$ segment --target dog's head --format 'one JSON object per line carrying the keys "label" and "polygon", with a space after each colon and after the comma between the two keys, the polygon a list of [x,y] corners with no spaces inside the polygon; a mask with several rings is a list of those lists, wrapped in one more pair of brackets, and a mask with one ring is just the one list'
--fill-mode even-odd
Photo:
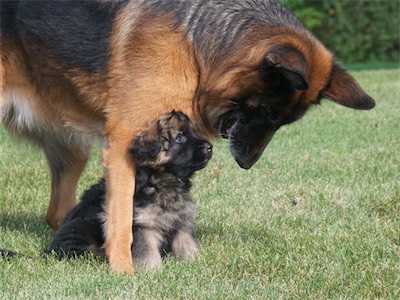
{"label": "dog's head", "polygon": [[130,147],[130,151],[134,155],[136,163],[138,167],[144,166],[158,169],[163,168],[180,178],[190,177],[194,172],[205,167],[212,156],[212,145],[205,140],[200,138],[196,133],[192,122],[188,116],[181,112],[173,111],[163,115],[158,119],[148,124],[133,141]]}
{"label": "dog's head", "polygon": [[355,109],[368,110],[375,106],[374,100],[364,92],[355,79],[337,64],[333,59],[331,54],[316,40],[310,37],[307,41],[301,37],[286,39],[284,34],[279,40],[262,43],[258,41],[257,47],[249,48],[239,53],[233,53],[222,65],[210,72],[209,76],[200,87],[197,102],[198,110],[210,132],[216,133],[225,138],[229,139],[231,152],[238,164],[243,168],[248,169],[256,162],[275,133],[282,126],[291,123],[301,118],[312,105],[319,103],[322,98],[326,98],[341,105]]}

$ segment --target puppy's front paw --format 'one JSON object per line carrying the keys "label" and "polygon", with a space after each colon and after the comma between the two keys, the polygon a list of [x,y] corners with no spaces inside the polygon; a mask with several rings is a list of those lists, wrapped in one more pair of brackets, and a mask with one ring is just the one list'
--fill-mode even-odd
{"label": "puppy's front paw", "polygon": [[192,260],[196,258],[200,253],[200,248],[198,243],[195,237],[190,233],[182,231],[179,231],[173,241],[172,246],[172,253],[176,256],[180,258],[188,260]]}

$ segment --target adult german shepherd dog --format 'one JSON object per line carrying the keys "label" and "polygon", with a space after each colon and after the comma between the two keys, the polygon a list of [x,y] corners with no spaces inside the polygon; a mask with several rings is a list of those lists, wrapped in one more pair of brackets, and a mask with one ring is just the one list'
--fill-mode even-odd
{"label": "adult german shepherd dog", "polygon": [[184,111],[193,119],[198,132],[204,137],[221,136],[229,139],[231,153],[241,167],[247,169],[255,163],[272,137],[279,128],[302,117],[309,107],[325,98],[348,107],[358,109],[372,109],[375,104],[352,77],[334,61],[332,54],[287,10],[274,0],[124,0],[118,1],[99,0],[95,1],[1,1],[1,29],[0,102],[2,122],[12,134],[26,138],[43,148],[51,171],[51,196],[46,218],[51,227],[56,228],[75,204],[75,192],[78,180],[88,159],[91,142],[95,135],[103,136],[107,142],[102,153],[107,186],[106,205],[108,235],[105,246],[111,268],[118,272],[133,272],[131,246],[133,238],[131,233],[135,170],[128,149],[131,138],[137,134],[146,123],[173,109]]}
{"label": "adult german shepherd dog", "polygon": [[[192,259],[201,251],[194,233],[195,227],[193,221],[195,213],[195,206],[190,195],[191,178],[196,171],[205,168],[212,155],[212,145],[205,140],[198,137],[190,120],[184,113],[174,111],[164,115],[144,128],[134,140],[129,148],[130,153],[134,157],[137,171],[134,199],[134,217],[132,253],[134,266],[152,269],[160,266],[164,254],[169,253],[183,259]],[[72,257],[79,256],[87,252],[92,252],[96,255],[104,256],[103,251],[105,231],[103,227],[104,220],[105,184],[104,178],[84,192],[81,202],[68,213],[64,223],[62,223],[48,252],[55,252],[60,258],[65,256]]]}

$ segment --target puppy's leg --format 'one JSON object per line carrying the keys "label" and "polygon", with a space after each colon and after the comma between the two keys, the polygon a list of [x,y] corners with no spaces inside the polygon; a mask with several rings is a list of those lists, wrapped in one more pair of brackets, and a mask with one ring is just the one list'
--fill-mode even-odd
{"label": "puppy's leg", "polygon": [[133,199],[135,184],[135,177],[136,171],[132,158],[128,152],[128,146],[134,134],[130,132],[125,132],[120,128],[113,128],[113,132],[107,136],[108,140],[108,144],[107,148],[103,150],[103,158],[106,174],[106,221],[105,225],[106,233],[106,237],[105,248],[109,263],[112,269],[118,273],[123,273],[130,274],[134,272],[133,266],[131,250],[132,241]]}
{"label": "puppy's leg", "polygon": [[97,256],[105,256],[102,252],[103,238],[101,224],[99,220],[86,220],[81,218],[77,218],[69,222],[63,223],[57,233],[55,238],[50,247],[44,254],[54,252],[60,259],[66,257],[71,257],[71,258],[80,256],[86,252],[91,252]]}
{"label": "puppy's leg", "polygon": [[193,233],[193,230],[189,228],[185,228],[178,231],[172,242],[172,254],[178,257],[183,259],[192,260],[200,254],[200,248],[196,238]]}
{"label": "puppy's leg", "polygon": [[76,191],[79,178],[85,168],[88,158],[89,150],[85,153],[74,150],[68,149],[60,144],[48,144],[43,147],[46,155],[51,174],[52,181],[51,186],[51,194],[50,203],[47,211],[46,218],[47,223],[54,229],[57,229],[64,219],[71,208],[75,206],[76,202]]}
{"label": "puppy's leg", "polygon": [[132,249],[133,259],[134,263],[136,267],[143,267],[147,269],[155,269],[161,267],[162,261],[160,250],[160,245],[162,241],[162,235],[156,231],[148,229],[136,229],[135,232],[135,238]]}

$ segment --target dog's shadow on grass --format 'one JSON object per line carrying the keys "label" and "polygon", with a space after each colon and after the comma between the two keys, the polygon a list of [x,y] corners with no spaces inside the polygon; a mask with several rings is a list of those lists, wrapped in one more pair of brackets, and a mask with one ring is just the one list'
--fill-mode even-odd
{"label": "dog's shadow on grass", "polygon": [[[52,238],[54,234],[53,230],[47,225],[44,215],[37,215],[27,212],[20,212],[11,214],[9,213],[4,213],[0,212],[0,241],[4,239],[4,235],[8,232],[14,232],[23,235],[29,236],[29,239],[37,239],[44,244]],[[5,246],[0,244],[0,247]]]}

